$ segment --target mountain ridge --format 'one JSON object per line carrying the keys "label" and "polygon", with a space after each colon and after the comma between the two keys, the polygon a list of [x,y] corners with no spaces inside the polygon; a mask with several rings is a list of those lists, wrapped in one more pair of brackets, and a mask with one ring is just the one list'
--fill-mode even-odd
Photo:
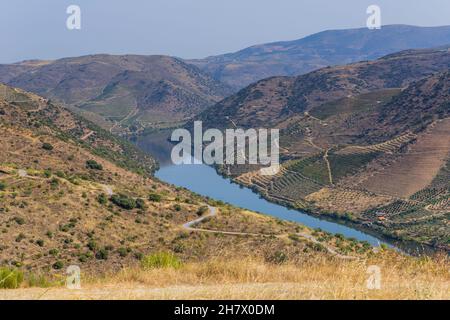
{"label": "mountain ridge", "polygon": [[391,53],[408,49],[430,48],[450,44],[450,26],[424,27],[405,25],[387,25],[378,30],[371,30],[364,28],[328,30],[313,34],[300,39],[274,42],[252,46],[233,53],[207,57],[203,59],[192,59],[187,61],[198,66],[202,69],[210,73],[213,77],[238,89],[264,78],[272,76],[292,76],[306,73],[313,70],[328,66],[346,64],[363,60],[372,60]]}

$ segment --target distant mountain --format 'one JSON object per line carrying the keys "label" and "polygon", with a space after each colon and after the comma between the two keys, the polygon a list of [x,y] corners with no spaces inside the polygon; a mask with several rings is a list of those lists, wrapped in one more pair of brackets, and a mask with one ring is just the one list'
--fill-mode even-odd
{"label": "distant mountain", "polygon": [[149,56],[127,55],[120,56],[106,55],[92,55],[74,58],[66,58],[58,60],[41,62],[37,61],[30,61],[9,65],[0,65],[0,81],[63,103],[63,104],[98,114],[109,120],[115,121],[124,127],[154,125],[167,122],[171,123],[189,118],[220,100],[230,92],[226,85],[221,84],[197,68],[178,59],[165,56]]}
{"label": "distant mountain", "polygon": [[387,25],[378,30],[370,30],[366,28],[324,31],[298,40],[257,45],[232,53],[188,61],[212,75],[215,79],[228,84],[238,89],[256,81],[273,76],[290,76],[303,74],[319,68],[350,63],[365,60],[373,60],[388,54],[408,49],[415,49],[436,47],[450,44],[450,26],[434,27],[422,27],[402,25]]}

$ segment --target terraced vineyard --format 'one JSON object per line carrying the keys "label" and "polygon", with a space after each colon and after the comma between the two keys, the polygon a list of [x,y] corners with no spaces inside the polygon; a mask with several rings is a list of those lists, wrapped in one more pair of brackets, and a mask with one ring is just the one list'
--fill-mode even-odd
{"label": "terraced vineyard", "polygon": [[308,178],[297,172],[291,171],[286,171],[282,176],[276,178],[272,180],[268,190],[268,194],[273,196],[280,195],[293,201],[299,201],[303,200],[308,194],[313,193],[321,189],[323,185],[317,182],[312,179]]}
{"label": "terraced vineyard", "polygon": [[378,144],[366,146],[348,146],[341,149],[336,152],[336,154],[343,155],[348,155],[365,154],[369,153],[378,152],[392,153],[400,149],[401,147],[415,139],[417,135],[410,132],[400,136],[388,141]]}
{"label": "terraced vineyard", "polygon": [[325,153],[321,153],[308,157],[302,159],[291,163],[287,169],[290,171],[298,172],[302,176],[313,180],[320,184],[325,185],[329,183],[329,178],[327,165],[323,157]]}
{"label": "terraced vineyard", "polygon": [[341,179],[348,175],[354,174],[360,170],[371,161],[376,158],[379,154],[379,152],[373,152],[371,153],[355,154],[351,155],[349,154],[343,155],[334,153],[330,154],[328,158],[330,163],[331,174],[335,183]]}

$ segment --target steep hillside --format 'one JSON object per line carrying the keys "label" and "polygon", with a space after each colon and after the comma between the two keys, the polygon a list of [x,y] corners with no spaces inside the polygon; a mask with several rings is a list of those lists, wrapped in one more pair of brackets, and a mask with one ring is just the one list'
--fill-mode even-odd
{"label": "steep hillside", "polygon": [[[296,261],[312,258],[324,259],[347,258],[353,255],[363,258],[372,253],[370,244],[339,238],[321,231],[311,230],[297,224],[285,222],[232,207],[194,194],[186,190],[162,183],[148,174],[154,169],[154,161],[128,144],[45,99],[18,89],[0,86],[0,142],[2,149],[0,156],[0,267],[18,268],[27,273],[39,272],[45,278],[54,273],[65,274],[65,268],[70,265],[80,265],[83,274],[103,274],[129,267],[136,267],[142,263],[152,269],[152,256],[146,260],[145,256],[168,252],[176,255],[180,262],[203,262],[216,257],[241,259],[245,257],[261,259],[270,263],[281,263],[289,260]],[[28,282],[44,284],[43,279],[29,274]],[[9,284],[2,279],[1,288]]]}
{"label": "steep hillside", "polygon": [[189,61],[211,74],[216,79],[239,89],[259,80],[273,76],[291,76],[303,74],[322,67],[346,64],[358,61],[376,59],[385,55],[403,50],[410,49],[430,48],[450,44],[450,27],[419,27],[403,25],[387,25],[378,30],[370,30],[366,28],[342,30],[333,30],[321,32],[298,40],[271,43],[253,46],[233,53]]}
{"label": "steep hillside", "polygon": [[208,126],[222,128],[235,124],[241,127],[265,127],[279,125],[288,119],[300,115],[328,102],[351,97],[357,95],[385,89],[406,87],[410,83],[437,72],[447,70],[450,64],[450,51],[446,49],[437,49],[435,50],[412,50],[390,55],[371,62],[363,62],[342,66],[324,68],[298,77],[272,77],[255,83],[218,103],[201,114],[198,119],[203,120]]}
{"label": "steep hillside", "polygon": [[[255,126],[269,127],[273,125],[280,128],[280,149],[283,169],[275,176],[261,176],[254,167],[240,165],[219,168],[225,174],[229,174],[239,183],[253,188],[269,200],[278,202],[317,214],[324,214],[356,224],[361,228],[381,233],[390,237],[450,250],[449,236],[450,192],[448,169],[450,158],[450,133],[448,52],[435,52],[427,51],[418,55],[409,53],[386,57],[375,62],[321,70],[294,79],[289,82],[289,78],[277,78],[278,82],[285,81],[293,89],[291,95],[285,95],[279,90],[257,84],[240,92],[240,95],[225,100],[215,107],[221,110],[225,109],[222,120],[208,116],[204,118],[208,127],[228,121],[233,125],[246,127]],[[258,107],[251,107],[255,86],[265,89],[263,96],[258,97]],[[266,103],[279,101],[278,97],[291,102],[293,107],[280,108]],[[428,72],[432,73],[439,66],[445,71],[420,78]],[[273,83],[274,79],[268,79],[266,83]],[[396,86],[407,86],[403,90]],[[306,80],[323,79],[311,82]],[[411,82],[416,76],[419,80]],[[213,114],[205,112],[203,116]]]}
{"label": "steep hillside", "polygon": [[16,87],[39,94],[49,99],[53,99],[66,105],[98,114],[115,123],[114,129],[119,130],[124,127],[136,131],[148,126],[162,126],[166,123],[172,124],[191,117],[225,96],[230,91],[226,86],[214,80],[195,67],[185,63],[179,59],[163,56],[148,56],[126,55],[122,56],[102,55],[92,55],[74,58],[67,58],[46,62],[25,62],[17,64],[0,66],[1,81]]}

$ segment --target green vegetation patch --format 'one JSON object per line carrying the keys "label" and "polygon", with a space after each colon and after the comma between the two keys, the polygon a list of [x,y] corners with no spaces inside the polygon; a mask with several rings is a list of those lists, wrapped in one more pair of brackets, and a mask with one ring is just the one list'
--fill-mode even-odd
{"label": "green vegetation patch", "polygon": [[24,276],[22,272],[18,270],[6,268],[0,268],[0,288],[5,289],[15,289],[19,287],[23,281],[24,280]]}
{"label": "green vegetation patch", "polygon": [[336,182],[340,179],[350,174],[354,174],[378,156],[380,153],[376,152],[372,152],[374,153],[360,154],[342,155],[334,154],[330,154],[328,157],[334,182]]}
{"label": "green vegetation patch", "polygon": [[295,171],[322,184],[328,184],[329,182],[328,169],[326,163],[323,158],[323,153],[317,155],[300,160],[290,166],[289,170]]}
{"label": "green vegetation patch", "polygon": [[141,263],[142,268],[148,270],[148,269],[169,268],[179,269],[182,265],[182,262],[173,253],[169,252],[160,252],[149,255],[142,258]]}

